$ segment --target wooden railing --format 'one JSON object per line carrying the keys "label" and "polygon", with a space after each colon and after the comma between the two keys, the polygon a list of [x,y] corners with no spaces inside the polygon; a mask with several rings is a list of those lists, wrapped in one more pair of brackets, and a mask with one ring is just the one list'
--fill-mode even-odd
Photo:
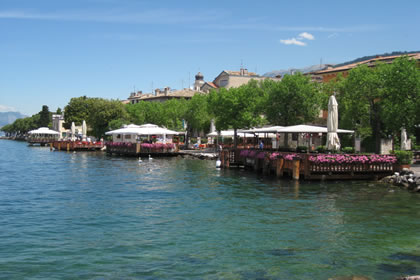
{"label": "wooden railing", "polygon": [[278,152],[280,157],[274,158],[270,158],[271,152],[265,152],[261,150],[254,150],[253,155],[249,157],[241,156],[241,150],[227,149],[223,149],[221,153],[222,166],[226,167],[235,166],[242,166],[266,173],[275,173],[279,178],[284,174],[288,174],[297,180],[302,176],[306,179],[318,179],[322,178],[329,179],[351,179],[380,178],[392,174],[396,167],[393,163],[384,162],[366,163],[354,162],[330,163],[310,161],[310,157],[314,154],[292,153],[297,156],[292,160],[288,160],[286,156],[289,152]]}

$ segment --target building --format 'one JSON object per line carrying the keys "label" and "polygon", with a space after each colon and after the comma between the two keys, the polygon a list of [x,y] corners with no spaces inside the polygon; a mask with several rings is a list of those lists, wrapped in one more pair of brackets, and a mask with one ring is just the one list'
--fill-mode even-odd
{"label": "building", "polygon": [[340,72],[345,78],[347,76],[350,70],[358,66],[363,65],[367,65],[370,67],[374,67],[378,62],[385,63],[392,63],[394,59],[398,58],[402,56],[406,56],[412,59],[416,59],[419,63],[420,67],[420,53],[413,53],[409,54],[389,56],[378,56],[374,58],[345,65],[336,67],[330,66],[326,69],[309,73],[314,81],[327,82],[337,77]]}
{"label": "building", "polygon": [[155,94],[149,93],[142,93],[142,91],[135,92],[131,93],[129,98],[128,99],[128,103],[133,104],[139,103],[141,101],[147,101],[162,102],[166,101],[170,99],[181,99],[179,98],[191,99],[197,91],[191,89],[175,90],[171,90],[170,87],[167,87],[163,89],[156,89],[154,93]]}
{"label": "building", "polygon": [[262,80],[266,79],[281,80],[281,77],[270,78],[261,76],[255,73],[251,72],[244,68],[241,68],[240,71],[234,71],[224,70],[211,82],[206,82],[202,73],[198,72],[195,76],[195,81],[191,89],[187,88],[180,90],[171,90],[169,86],[162,89],[157,89],[152,93],[144,93],[141,91],[131,93],[128,99],[122,102],[125,104],[135,104],[141,101],[152,101],[163,102],[167,100],[175,98],[178,99],[182,98],[187,99],[191,99],[196,92],[205,93],[209,93],[212,89],[238,87],[247,83],[251,80]]}
{"label": "building", "polygon": [[256,80],[258,81],[266,79],[281,80],[281,77],[270,78],[261,76],[253,72],[248,72],[248,70],[244,68],[241,68],[240,71],[236,71],[224,70],[211,82],[205,82],[200,89],[200,91],[206,93],[211,92],[209,91],[213,89],[224,88],[228,89],[234,87],[238,87],[248,83],[251,80]]}
{"label": "building", "polygon": [[58,132],[59,132],[59,139],[62,139],[67,137],[67,130],[64,126],[65,121],[64,120],[64,112],[61,114],[53,114],[52,117],[52,129]]}

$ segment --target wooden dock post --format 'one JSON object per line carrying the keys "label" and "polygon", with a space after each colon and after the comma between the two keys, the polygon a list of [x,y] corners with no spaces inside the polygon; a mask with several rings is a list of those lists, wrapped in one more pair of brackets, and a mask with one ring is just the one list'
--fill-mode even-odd
{"label": "wooden dock post", "polygon": [[61,142],[59,142],[58,145],[58,149],[60,152],[61,148]]}
{"label": "wooden dock post", "polygon": [[226,168],[229,168],[230,166],[230,152],[231,151],[227,150],[225,152],[225,162]]}
{"label": "wooden dock post", "polygon": [[136,154],[140,154],[141,150],[141,144],[140,143],[136,143]]}
{"label": "wooden dock post", "polygon": [[293,159],[293,171],[292,175],[293,179],[298,180],[299,180],[300,170],[300,159]]}
{"label": "wooden dock post", "polygon": [[50,146],[50,151],[54,150],[53,149],[53,143],[51,141]]}
{"label": "wooden dock post", "polygon": [[67,152],[71,151],[70,150],[70,143],[67,143]]}
{"label": "wooden dock post", "polygon": [[266,153],[263,161],[263,174],[265,175],[269,175],[270,173],[270,154],[268,153]]}
{"label": "wooden dock post", "polygon": [[282,158],[277,158],[276,163],[276,174],[277,178],[279,178],[283,176],[283,171],[284,159]]}

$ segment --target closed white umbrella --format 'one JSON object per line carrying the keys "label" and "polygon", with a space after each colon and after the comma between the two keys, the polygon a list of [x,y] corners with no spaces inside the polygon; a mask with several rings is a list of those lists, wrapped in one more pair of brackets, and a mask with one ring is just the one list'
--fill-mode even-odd
{"label": "closed white umbrella", "polygon": [[326,145],[328,150],[339,150],[340,148],[340,140],[339,140],[337,132],[338,128],[338,104],[336,100],[334,95],[332,95],[329,99],[328,108],[327,129],[327,141]]}
{"label": "closed white umbrella", "polygon": [[71,135],[72,133],[71,140],[74,141],[75,141],[75,124],[76,123],[72,122],[71,127]]}
{"label": "closed white umbrella", "polygon": [[406,129],[404,128],[402,128],[401,131],[401,150],[407,150],[409,149],[408,145]]}
{"label": "closed white umbrella", "polygon": [[87,127],[86,122],[87,121],[83,120],[82,127],[82,139],[85,140],[86,140],[87,134]]}

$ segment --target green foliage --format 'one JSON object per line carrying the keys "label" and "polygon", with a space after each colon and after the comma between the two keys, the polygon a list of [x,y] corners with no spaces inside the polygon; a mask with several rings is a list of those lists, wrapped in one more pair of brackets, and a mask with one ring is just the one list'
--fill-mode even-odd
{"label": "green foliage", "polygon": [[12,123],[2,127],[1,130],[7,134],[5,135],[12,136],[18,136],[16,137],[24,136],[28,131],[33,130],[38,128],[40,116],[39,114],[32,115],[34,116],[19,119],[15,120],[16,121]]}
{"label": "green foliage", "polygon": [[321,153],[325,153],[326,151],[326,146],[321,145],[321,146],[316,147],[316,152]]}
{"label": "green foliage", "polygon": [[208,130],[211,121],[209,112],[208,111],[207,100],[207,96],[202,94],[195,94],[187,103],[186,109],[184,114],[184,118],[187,122],[189,131],[195,130],[199,131],[200,130]]}
{"label": "green foliage", "polygon": [[273,124],[286,126],[306,123],[315,120],[321,108],[322,101],[326,101],[325,95],[320,92],[316,84],[310,81],[310,77],[298,73],[294,75],[285,75],[283,79],[279,82],[270,80],[266,80],[262,82],[262,89],[267,93],[267,97],[264,111],[269,122]]}
{"label": "green foliage", "polygon": [[127,114],[125,110],[124,105],[118,100],[108,100],[100,98],[91,98],[89,101],[89,113],[86,122],[91,127],[91,132],[95,137],[100,138],[108,131],[110,130],[110,123],[114,120],[121,120],[127,118]]}
{"label": "green foliage", "polygon": [[306,153],[308,151],[308,147],[306,146],[299,146],[296,148],[296,152],[301,153]]}
{"label": "green foliage", "polygon": [[66,124],[66,128],[70,128],[72,122],[75,122],[75,125],[81,125],[83,121],[83,120],[87,120],[90,112],[91,104],[91,98],[86,97],[86,96],[76,98],[72,98],[67,106],[65,106],[65,113],[64,117]]}
{"label": "green foliage", "polygon": [[58,107],[56,111],[56,114],[60,114],[61,116],[62,112],[61,108]]}
{"label": "green foliage", "polygon": [[344,147],[340,150],[344,153],[347,154],[351,154],[355,153],[355,148],[353,147]]}
{"label": "green foliage", "polygon": [[43,104],[42,109],[39,113],[40,117],[39,118],[38,126],[41,127],[48,127],[51,121],[50,114],[48,106],[44,105]]}
{"label": "green foliage", "polygon": [[409,132],[413,132],[416,124],[420,123],[420,71],[416,61],[408,59],[407,57],[402,57],[394,60],[392,64],[378,64],[374,67],[363,65],[353,69],[349,72],[349,76],[338,85],[339,93],[337,100],[339,105],[340,125],[345,128],[355,129],[358,135],[365,140],[373,136],[373,140],[367,140],[371,144],[367,150],[372,151],[379,152],[380,137],[385,137],[391,134],[395,136],[400,134],[401,127],[405,127]]}
{"label": "green foliage", "polygon": [[396,155],[397,161],[397,163],[402,164],[411,164],[413,156],[413,152],[411,151],[400,150],[396,150],[392,153]]}
{"label": "green foliage", "polygon": [[128,117],[128,116],[123,104],[118,100],[110,100],[99,98],[90,98],[83,96],[84,97],[72,98],[69,103],[65,108],[65,119],[68,129],[73,121],[77,125],[81,125],[84,119],[90,128],[93,135],[98,138],[102,137],[106,131],[110,130],[110,123],[112,127],[114,127],[119,124],[124,122]]}
{"label": "green foliage", "polygon": [[401,57],[394,60],[392,64],[382,66],[382,73],[384,81],[384,88],[381,101],[382,113],[382,118],[387,128],[396,134],[404,127],[410,132],[414,132],[414,126],[420,122],[420,73],[416,60],[411,60],[405,57]]}

